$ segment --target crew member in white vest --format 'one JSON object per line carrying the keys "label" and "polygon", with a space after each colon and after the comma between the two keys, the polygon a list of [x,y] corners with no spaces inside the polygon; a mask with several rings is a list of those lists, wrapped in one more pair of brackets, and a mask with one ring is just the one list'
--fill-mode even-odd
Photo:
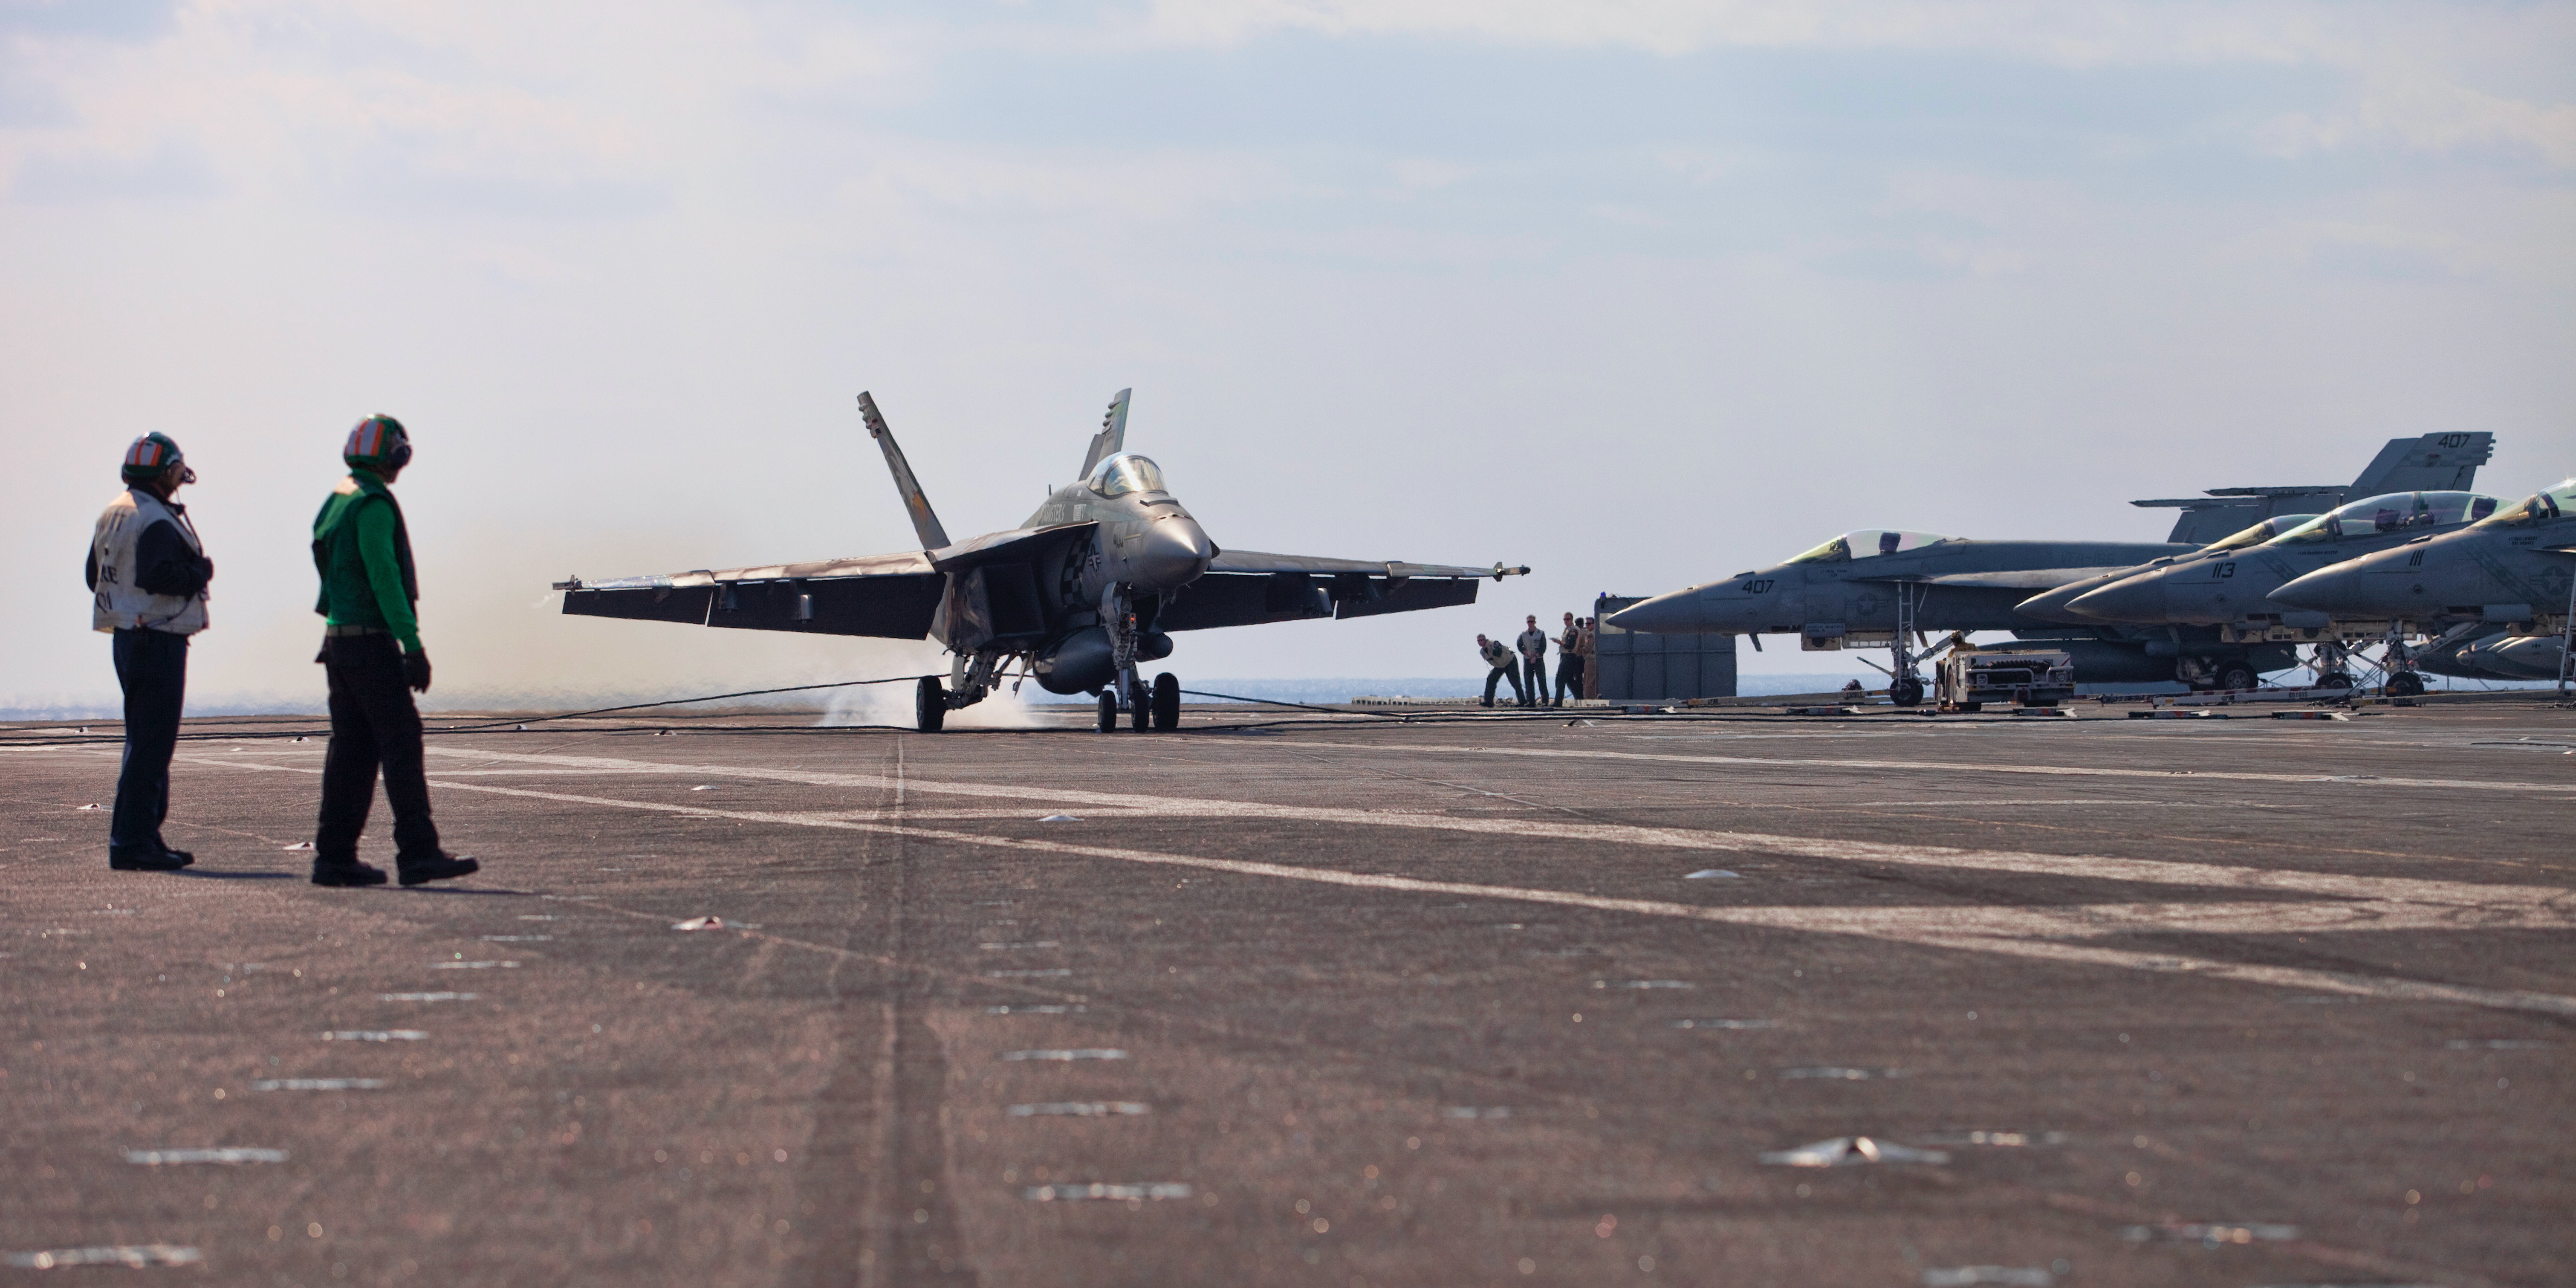
{"label": "crew member in white vest", "polygon": [[108,505],[96,525],[84,571],[93,595],[93,629],[111,634],[114,664],[124,696],[124,751],[109,834],[109,866],[119,870],[168,871],[189,865],[194,855],[167,847],[160,832],[168,809],[169,771],[182,714],[189,637],[207,627],[207,589],[214,567],[175,492],[196,478],[173,439],[156,431],[134,441],[126,453],[121,474],[128,487]]}

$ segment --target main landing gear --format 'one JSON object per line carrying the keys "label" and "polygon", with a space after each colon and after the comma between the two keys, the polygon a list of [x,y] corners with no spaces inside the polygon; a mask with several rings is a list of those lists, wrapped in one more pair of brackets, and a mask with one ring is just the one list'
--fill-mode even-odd
{"label": "main landing gear", "polygon": [[944,718],[948,705],[946,690],[935,676],[923,676],[918,682],[916,694],[916,712],[917,728],[922,732],[940,732],[944,725]]}
{"label": "main landing gear", "polygon": [[968,655],[960,653],[953,658],[949,682],[944,686],[936,676],[924,676],[917,681],[915,710],[916,728],[925,733],[941,732],[947,710],[975,705],[998,688],[1007,656],[999,651],[988,649]]}
{"label": "main landing gear", "polygon": [[[1165,671],[1156,676],[1149,691],[1142,683],[1128,689],[1126,708],[1130,713],[1132,730],[1171,731],[1179,727],[1181,691],[1177,676]],[[1106,734],[1117,729],[1121,705],[1117,686],[1113,684],[1100,692],[1098,730]]]}

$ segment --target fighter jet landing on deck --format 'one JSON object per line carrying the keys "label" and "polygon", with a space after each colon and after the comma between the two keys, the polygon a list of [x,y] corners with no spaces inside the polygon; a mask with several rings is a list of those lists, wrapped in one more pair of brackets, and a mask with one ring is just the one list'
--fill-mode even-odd
{"label": "fighter jet landing on deck", "polygon": [[1016,670],[1053,694],[1097,693],[1103,732],[1127,709],[1136,729],[1177,727],[1181,692],[1177,676],[1163,672],[1148,691],[1135,668],[1174,651],[1170,632],[1328,617],[1349,618],[1473,603],[1479,579],[1528,574],[1527,566],[1470,567],[1353,560],[1221,550],[1170,491],[1156,462],[1122,449],[1130,393],[1120,391],[1090,445],[1079,481],[1057,488],[1022,527],[951,543],[869,393],[858,395],[860,413],[883,454],[923,547],[916,551],[796,564],[559,584],[565,613],[740,628],[939,641],[953,657],[950,681],[922,678],[915,703],[919,729],[938,731],[947,711],[980,702]]}

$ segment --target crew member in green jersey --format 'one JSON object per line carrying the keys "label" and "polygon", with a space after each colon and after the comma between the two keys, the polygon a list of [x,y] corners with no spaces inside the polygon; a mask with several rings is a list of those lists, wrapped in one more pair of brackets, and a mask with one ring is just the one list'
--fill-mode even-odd
{"label": "crew member in green jersey", "polygon": [[385,872],[356,858],[380,768],[394,817],[397,875],[405,887],[478,871],[478,861],[443,851],[431,814],[425,780],[422,725],[411,693],[429,689],[432,670],[418,635],[416,572],[403,516],[390,488],[414,454],[403,425],[380,414],[358,423],[347,439],[342,457],[352,470],[323,505],[314,524],[312,549],[322,585],[316,609],[327,621],[319,662],[326,668],[332,731],[325,761],[312,881],[323,886],[371,886],[385,882]]}

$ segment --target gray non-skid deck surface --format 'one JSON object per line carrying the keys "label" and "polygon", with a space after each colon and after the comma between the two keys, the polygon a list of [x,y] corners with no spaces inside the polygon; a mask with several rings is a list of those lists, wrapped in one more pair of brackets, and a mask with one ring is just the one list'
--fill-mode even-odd
{"label": "gray non-skid deck surface", "polygon": [[[1979,1265],[2072,1284],[2563,1283],[2576,1274],[2576,1139],[2566,1067],[2576,1041],[2574,717],[2528,702],[2381,712],[2347,722],[1941,721],[1318,724],[1274,734],[784,733],[538,731],[433,739],[434,799],[452,847],[484,856],[483,876],[436,892],[316,890],[301,879],[322,743],[200,741],[182,747],[170,839],[201,855],[191,875],[112,874],[103,861],[113,746],[0,750],[0,1252],[161,1243],[198,1249],[212,1283],[1909,1284]],[[1850,1134],[1949,1153],[1946,1166],[1768,1167],[1762,1154]],[[219,1146],[285,1150],[286,1161],[137,1166],[126,1151]]]}

